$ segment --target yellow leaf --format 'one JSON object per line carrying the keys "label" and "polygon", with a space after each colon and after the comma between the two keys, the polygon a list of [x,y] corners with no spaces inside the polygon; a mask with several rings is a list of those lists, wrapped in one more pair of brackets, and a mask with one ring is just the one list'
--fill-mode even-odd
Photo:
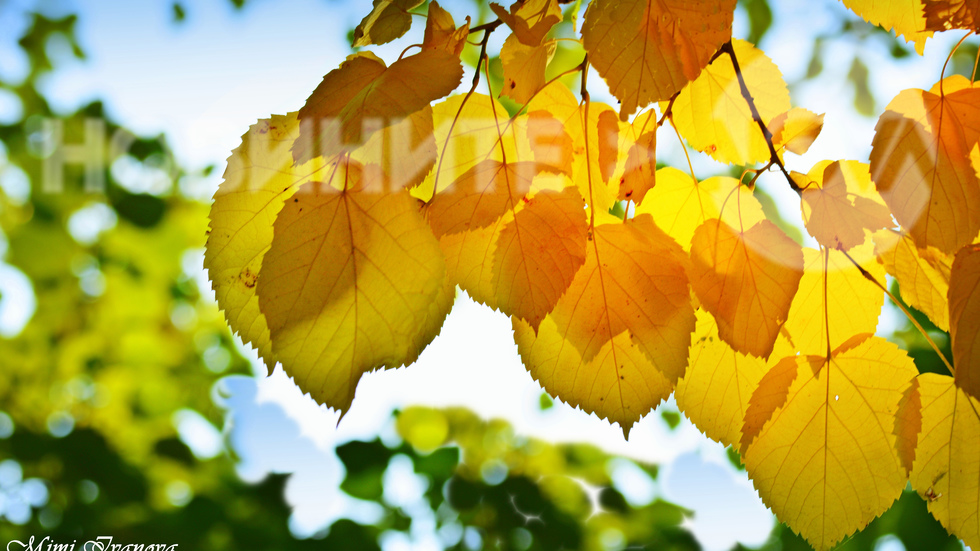
{"label": "yellow leaf", "polygon": [[852,181],[855,176],[859,177],[865,185],[870,184],[870,176],[865,165],[861,163],[846,162],[861,167],[859,172],[852,170],[846,175],[841,166],[843,162],[837,161],[824,166],[821,173],[820,165],[811,170],[804,179],[801,204],[805,225],[808,232],[824,247],[846,251],[865,242],[865,230],[873,231],[893,226],[890,213],[885,205],[880,202],[857,194],[862,183]]}
{"label": "yellow leaf", "polygon": [[443,50],[458,57],[465,46],[469,31],[470,19],[467,15],[466,23],[457,29],[451,14],[439,6],[438,2],[432,1],[429,5],[428,13],[422,46],[422,50],[429,49]]}
{"label": "yellow leaf", "polygon": [[219,307],[224,311],[229,324],[242,338],[244,342],[255,347],[271,372],[276,362],[272,352],[266,320],[260,311],[255,289],[265,253],[273,240],[272,224],[287,199],[305,182],[328,177],[328,168],[322,157],[295,167],[289,149],[300,131],[295,112],[258,121],[242,137],[242,143],[231,153],[222,183],[216,193],[210,214],[211,224],[205,252],[204,265],[213,284]]}
{"label": "yellow leaf", "polygon": [[440,190],[425,208],[425,214],[437,238],[448,233],[455,233],[488,226],[509,210],[513,210],[529,191],[533,177],[542,170],[542,166],[531,162],[505,163],[493,160],[487,160],[475,165],[449,186]]}
{"label": "yellow leaf", "polygon": [[392,191],[404,188],[411,188],[419,184],[431,170],[436,160],[436,145],[433,133],[433,116],[431,107],[426,106],[400,121],[372,134],[365,144],[351,152],[351,159],[363,165],[376,165],[383,171],[383,178],[373,181],[384,190]]}
{"label": "yellow leaf", "polygon": [[632,425],[670,395],[673,386],[627,333],[621,333],[602,345],[592,360],[583,360],[579,352],[558,329],[553,318],[549,315],[542,321],[536,333],[523,319],[512,318],[515,340],[522,360],[530,373],[549,394],[585,411],[620,424],[626,438]]}
{"label": "yellow leaf", "polygon": [[925,28],[931,31],[941,31],[953,29],[965,29],[980,33],[980,3],[976,0],[924,0],[924,10]]}
{"label": "yellow leaf", "polygon": [[697,324],[690,352],[690,363],[683,377],[678,381],[675,391],[675,397],[678,407],[706,436],[723,444],[737,446],[741,439],[743,420],[753,392],[767,371],[767,363],[763,359],[738,353],[718,337],[717,326],[712,317],[700,309],[697,313]]}
{"label": "yellow leaf", "polygon": [[590,62],[607,83],[612,94],[621,101],[620,118],[624,121],[640,107],[669,98],[698,76],[713,54],[730,39],[735,0],[595,0],[589,6],[584,18],[582,36]]}
{"label": "yellow leaf", "polygon": [[[453,288],[446,282],[446,266],[437,242],[418,212],[417,203],[404,189],[390,194],[373,191],[370,182],[362,183],[359,168],[340,164],[329,182],[307,182],[286,204],[274,224],[275,236],[264,260],[257,287],[260,308],[269,322],[274,352],[286,372],[317,401],[346,413],[352,402],[356,385],[362,374],[378,368],[396,367],[413,362],[438,332],[454,300]],[[378,171],[366,171],[366,179]]]}
{"label": "yellow leaf", "polygon": [[773,138],[774,145],[778,153],[782,153],[784,149],[802,156],[821,132],[824,120],[824,114],[818,115],[804,108],[795,107],[773,118],[768,125]]}
{"label": "yellow leaf", "polygon": [[955,381],[958,386],[974,398],[980,399],[980,245],[970,245],[958,251],[953,262],[948,290],[951,341],[955,370]]}
{"label": "yellow leaf", "polygon": [[921,407],[921,431],[918,436],[915,458],[910,479],[912,486],[926,502],[929,510],[944,527],[974,549],[980,548],[980,516],[977,512],[980,507],[980,412],[980,402],[955,384],[952,377],[926,372],[917,378]]}
{"label": "yellow leaf", "polygon": [[552,40],[533,46],[524,45],[518,38],[516,34],[512,34],[504,42],[499,55],[503,70],[504,82],[501,94],[509,97],[519,103],[524,104],[545,85],[545,70],[556,50],[557,42]]}
{"label": "yellow leaf", "polygon": [[924,49],[926,39],[933,36],[932,30],[926,30],[926,20],[923,14],[923,0],[891,0],[887,2],[872,0],[842,0],[846,6],[871,24],[880,26],[886,30],[894,30],[897,36],[904,36],[906,42],[914,42],[916,51],[921,55]]}
{"label": "yellow leaf", "polygon": [[893,99],[878,121],[870,159],[872,177],[881,195],[902,227],[906,228],[919,247],[933,246],[948,254],[973,241],[980,230],[980,187],[977,176],[977,169],[970,157],[980,138],[980,88],[974,88],[962,77],[949,77],[941,83],[946,90],[945,97],[939,94],[938,86],[929,92],[915,89],[905,90]]}
{"label": "yellow leaf", "polygon": [[716,219],[709,219],[696,230],[691,243],[691,285],[703,307],[713,315],[718,325],[720,337],[737,351],[765,358],[769,357],[781,326],[786,321],[790,306],[803,274],[803,256],[801,248],[772,223],[767,220],[757,223],[746,231],[739,231]]}
{"label": "yellow leaf", "polygon": [[552,314],[560,334],[577,348],[584,362],[590,362],[605,344],[621,333],[628,332],[636,345],[672,383],[681,376],[687,364],[687,353],[695,323],[695,319],[685,267],[688,260],[680,247],[657,227],[649,215],[640,215],[628,221],[597,225],[590,240],[585,264],[578,272],[567,292],[559,301]]}
{"label": "yellow leaf", "polygon": [[874,233],[875,253],[889,275],[893,276],[898,282],[901,296],[905,302],[927,315],[934,324],[943,331],[949,331],[948,301],[947,297],[952,261],[951,257],[932,247],[920,249],[909,236],[886,230]]}
{"label": "yellow leaf", "polygon": [[[694,149],[707,153],[719,162],[744,165],[767,161],[770,157],[768,145],[743,96],[729,55],[721,55],[705,68],[697,78],[681,91],[672,106],[673,120],[676,127]],[[742,74],[764,123],[768,123],[791,108],[789,93],[780,71],[764,53],[746,41],[736,39],[732,41]]]}
{"label": "yellow leaf", "polygon": [[356,48],[374,44],[384,44],[400,37],[406,33],[411,27],[412,17],[408,11],[422,4],[422,0],[374,0],[372,12],[364,18],[354,30],[354,39],[352,46]]}
{"label": "yellow leaf", "polygon": [[457,87],[462,77],[462,67],[458,57],[444,50],[424,50],[417,54],[403,58],[386,67],[383,61],[368,52],[353,54],[336,69],[327,74],[308,99],[298,116],[301,122],[301,132],[293,147],[294,159],[304,161],[318,155],[331,156],[362,144],[372,132],[390,125],[422,109],[435,100],[447,95]]}
{"label": "yellow leaf", "polygon": [[590,103],[588,110],[588,121],[584,122],[585,110],[563,84],[557,82],[544,88],[528,105],[528,111],[546,110],[561,124],[572,139],[573,155],[572,178],[590,208],[600,212],[607,212],[618,200],[619,191],[618,180],[612,177],[620,170],[620,160],[618,152],[626,148],[619,148],[621,135],[619,125],[612,127],[609,114],[614,113],[608,105],[596,102]]}
{"label": "yellow leaf", "polygon": [[494,253],[493,285],[498,307],[505,313],[525,320],[536,330],[545,316],[552,311],[560,298],[567,290],[577,272],[585,262],[586,252],[587,225],[583,199],[575,188],[570,187],[559,192],[547,190],[534,194],[527,202],[501,230]]}
{"label": "yellow leaf", "polygon": [[513,35],[524,45],[532,47],[539,46],[553,26],[561,21],[562,16],[560,7],[557,0],[516,0],[508,12],[500,4],[490,3],[491,10],[513,31]]}
{"label": "yellow leaf", "polygon": [[514,214],[511,210],[488,226],[460,233],[444,235],[438,240],[445,259],[447,268],[447,280],[452,284],[457,285],[470,296],[473,300],[499,310],[493,283],[493,255],[502,230],[507,223],[513,220]]}
{"label": "yellow leaf", "polygon": [[[852,335],[875,332],[884,301],[884,292],[865,278],[841,252],[830,249],[826,260],[823,252],[807,248],[803,250],[804,256],[804,274],[789,312],[789,316],[784,328],[789,334],[796,349],[803,354],[825,354],[828,349],[834,349],[846,342]],[[871,242],[851,250],[850,255],[879,282],[885,283],[884,268],[873,259]],[[830,335],[828,344],[827,327],[829,323]]]}
{"label": "yellow leaf", "polygon": [[[794,356],[784,359],[765,376],[751,399],[743,439],[744,459],[747,470],[764,503],[780,518],[818,550],[829,549],[846,536],[862,528],[890,507],[905,486],[906,476],[896,449],[895,419],[904,391],[918,372],[912,361],[901,349],[883,339],[865,335],[853,339],[835,351],[829,360],[824,356]],[[758,419],[767,419],[762,427],[758,427]]]}
{"label": "yellow leaf", "polygon": [[657,224],[686,250],[690,250],[691,241],[697,227],[709,219],[720,219],[731,226],[738,227],[742,224],[750,226],[765,219],[761,205],[748,188],[739,184],[736,179],[728,177],[714,177],[698,182],[689,175],[673,167],[666,167],[657,171],[657,184],[636,208],[636,214],[648,213],[652,215]]}

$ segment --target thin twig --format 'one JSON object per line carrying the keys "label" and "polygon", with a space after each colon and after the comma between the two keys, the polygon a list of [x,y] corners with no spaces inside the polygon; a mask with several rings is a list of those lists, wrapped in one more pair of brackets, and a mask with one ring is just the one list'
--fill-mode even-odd
{"label": "thin twig", "polygon": [[736,56],[731,41],[727,41],[719,50],[727,53],[731,60],[740,88],[742,96],[746,101],[752,114],[753,118],[762,132],[770,152],[770,166],[774,164],[780,169],[790,187],[798,194],[802,194],[802,191],[791,177],[782,162],[775,148],[772,135],[762,118],[748,89],[743,76]]}

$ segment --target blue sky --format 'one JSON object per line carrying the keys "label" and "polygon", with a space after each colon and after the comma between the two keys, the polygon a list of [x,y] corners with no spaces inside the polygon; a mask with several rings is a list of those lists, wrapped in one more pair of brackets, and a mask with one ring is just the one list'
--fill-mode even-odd
{"label": "blue sky", "polygon": [[[649,491],[697,511],[691,527],[707,549],[727,549],[737,540],[750,545],[761,544],[774,522],[744,475],[731,468],[720,445],[711,443],[686,421],[671,432],[656,413],[648,416],[634,428],[628,443],[619,428],[562,404],[543,412],[537,407],[541,389],[521,366],[506,318],[461,296],[442,333],[412,367],[364,377],[354,407],[337,429],[337,416],[303,396],[280,370],[270,379],[230,378],[215,393],[232,410],[233,440],[242,450],[241,475],[257,481],[267,472],[295,472],[286,495],[297,506],[293,529],[305,535],[350,508],[333,489],[343,473],[331,449],[339,442],[386,432],[390,409],[412,403],[466,405],[482,415],[508,418],[519,433],[559,441],[589,440],[614,453],[665,465],[659,483]],[[325,73],[337,66],[349,52],[345,35],[369,9],[369,2],[250,0],[245,10],[237,11],[225,0],[186,1],[187,21],[179,25],[171,24],[171,2],[160,0],[138,2],[96,0],[80,3],[79,39],[90,58],[86,63],[65,63],[43,86],[56,108],[67,111],[94,98],[103,98],[110,113],[140,134],[165,132],[179,160],[191,169],[216,164],[215,177],[200,184],[197,194],[210,198],[229,152],[239,143],[241,134],[257,119],[298,109]],[[846,76],[857,45],[844,41],[829,42],[823,78],[791,87],[794,103],[827,116],[824,132],[806,156],[788,159],[789,168],[805,172],[818,159],[868,159],[875,120],[855,115]],[[805,2],[777,8],[777,26],[762,45],[792,84],[804,75],[815,35],[833,27],[844,7],[831,1],[818,4]],[[884,48],[869,48],[860,54],[874,70],[872,81],[879,109],[902,88],[931,88],[953,37],[930,41],[925,58],[913,57],[897,66]],[[20,22],[2,7],[21,5],[29,0],[1,0],[0,75],[11,76],[25,69],[9,51]],[[790,219],[798,218],[798,203],[783,184],[765,177],[759,183],[775,195]],[[675,137],[661,133],[658,158],[676,166],[686,166]],[[705,159],[694,164],[699,177],[721,171],[721,166]],[[471,2],[444,2],[453,13],[472,13]],[[390,61],[407,41],[375,50]],[[0,309],[0,322],[27,309],[8,305]],[[747,27],[743,13],[736,18],[735,36],[745,36]],[[72,2],[50,2],[52,11],[70,9]],[[597,77],[593,99],[607,98]],[[355,514],[370,518],[371,510],[354,508]],[[201,277],[199,253],[191,268]],[[0,276],[9,286],[16,276]],[[0,97],[0,119],[5,115]]]}

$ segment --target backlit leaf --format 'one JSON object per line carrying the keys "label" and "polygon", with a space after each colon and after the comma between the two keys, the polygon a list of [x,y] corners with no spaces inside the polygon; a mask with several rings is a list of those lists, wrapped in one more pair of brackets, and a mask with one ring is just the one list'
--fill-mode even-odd
{"label": "backlit leaf", "polygon": [[243,341],[254,346],[270,370],[275,366],[265,317],[260,311],[255,289],[265,253],[273,240],[272,224],[285,202],[299,186],[311,180],[326,178],[329,174],[322,157],[295,167],[289,149],[300,132],[295,112],[258,121],[242,137],[242,143],[231,153],[224,175],[224,181],[216,192],[210,214],[211,224],[205,252],[204,264],[214,288],[217,301],[231,327],[241,336]]}
{"label": "backlit leaf", "polygon": [[773,137],[774,146],[780,154],[784,149],[799,155],[804,155],[823,128],[824,114],[818,115],[804,108],[794,107],[788,111],[776,116],[769,122],[768,127]]}
{"label": "backlit leaf", "polygon": [[384,44],[400,37],[406,33],[411,27],[412,17],[408,11],[422,4],[422,0],[373,0],[373,10],[359,24],[354,31],[354,40],[352,46],[356,48],[374,44]]}
{"label": "backlit leaf", "polygon": [[683,377],[678,381],[675,391],[675,398],[678,406],[685,414],[706,436],[723,444],[737,446],[741,439],[743,420],[753,392],[768,369],[765,360],[737,352],[719,338],[715,321],[707,312],[700,309],[697,313],[697,324],[690,352],[690,363]]}
{"label": "backlit leaf", "polygon": [[[882,339],[864,334],[834,351],[831,360],[822,355],[792,356],[781,361],[762,381],[750,402],[743,444],[750,440],[743,455],[747,470],[764,503],[780,518],[818,550],[829,549],[846,536],[863,527],[890,507],[905,486],[907,476],[896,451],[895,417],[905,390],[918,371],[903,350]],[[752,439],[756,424],[750,429],[749,420],[768,418]]]}
{"label": "backlit leaf", "polygon": [[469,31],[469,16],[465,24],[457,28],[451,15],[436,2],[430,2],[422,46],[422,50],[429,49],[443,50],[458,57],[465,46]]}
{"label": "backlit leaf", "polygon": [[761,206],[746,186],[741,186],[736,179],[728,177],[714,177],[698,182],[688,174],[673,167],[665,167],[657,171],[657,184],[636,208],[636,214],[649,213],[660,227],[686,250],[690,249],[691,241],[697,227],[709,219],[721,219],[730,226],[737,227],[741,224],[749,226],[766,219]]}
{"label": "backlit leaf", "polygon": [[584,18],[582,36],[590,62],[607,83],[610,90],[621,102],[620,117],[623,121],[638,109],[656,101],[666,100],[696,78],[714,53],[730,38],[735,0],[595,0],[589,6]]}
{"label": "backlit leaf", "polygon": [[901,297],[907,303],[927,315],[934,324],[943,331],[949,331],[948,301],[947,296],[953,258],[932,247],[918,248],[911,237],[887,230],[874,233],[875,254],[888,273],[898,281]]}
{"label": "backlit leaf", "polygon": [[[873,231],[893,226],[890,212],[882,202],[857,194],[860,183],[852,180],[857,176],[870,185],[870,178],[865,165],[855,162],[862,168],[855,177],[853,169],[846,174],[841,168],[842,162],[838,161],[827,165],[821,169],[819,164],[804,178],[801,206],[807,231],[824,247],[846,251],[865,242],[865,230]],[[847,176],[853,178],[849,183]]]}
{"label": "backlit leaf", "polygon": [[910,481],[913,487],[926,502],[929,510],[943,526],[973,548],[980,548],[980,450],[980,402],[955,384],[952,377],[931,373],[918,375],[918,392],[921,403],[921,427]]}
{"label": "backlit leaf", "polygon": [[501,94],[509,97],[519,103],[524,104],[545,85],[545,69],[556,51],[557,42],[552,40],[533,46],[529,46],[519,41],[516,35],[511,35],[505,41],[500,51],[500,57],[504,79],[504,83]]}
{"label": "backlit leaf", "polygon": [[884,2],[873,0],[842,0],[846,6],[871,24],[880,26],[886,30],[894,30],[897,36],[904,36],[906,42],[914,42],[916,50],[919,54],[923,53],[926,39],[933,35],[932,28],[926,26],[926,20],[923,14],[923,0],[895,0]]}
{"label": "backlit leaf", "polygon": [[948,290],[950,323],[950,333],[954,363],[956,384],[974,398],[980,399],[980,245],[970,245],[958,251],[953,262]]}
{"label": "backlit leaf", "polygon": [[[361,374],[379,368],[390,368],[412,363],[438,332],[454,300],[453,288],[446,283],[446,268],[438,243],[418,212],[417,203],[405,190],[382,194],[362,179],[358,166],[339,164],[330,182],[308,182],[288,201],[274,224],[275,235],[264,261],[257,288],[260,307],[267,319],[271,332],[274,352],[288,374],[317,401],[345,413],[350,406]],[[377,177],[377,171],[365,170],[363,178]]]}
{"label": "backlit leaf", "polygon": [[526,320],[536,330],[543,318],[551,311],[572,282],[575,275],[585,262],[586,254],[587,222],[582,198],[575,188],[569,187],[560,192],[545,190],[535,194],[527,202],[501,230],[494,254],[493,286],[496,294],[498,307],[507,314]]}
{"label": "backlit leaf", "polygon": [[925,28],[931,31],[941,31],[953,29],[965,29],[980,33],[980,3],[976,0],[922,0],[924,4]]}
{"label": "backlit leaf", "polygon": [[513,210],[529,191],[533,177],[542,170],[542,166],[532,162],[505,163],[488,159],[474,166],[446,188],[441,189],[425,209],[426,216],[436,236],[485,227],[495,221],[508,210]]}
{"label": "backlit leaf", "polygon": [[522,44],[532,47],[540,45],[551,28],[561,21],[562,15],[560,7],[557,0],[518,0],[511,5],[509,11],[504,9],[500,4],[490,3],[490,7],[497,17],[511,28],[513,34]]}
{"label": "backlit leaf", "polygon": [[688,261],[680,247],[657,227],[649,215],[640,215],[628,221],[597,225],[588,246],[585,265],[579,270],[566,294],[560,300],[551,315],[561,336],[577,348],[583,361],[590,362],[608,342],[621,333],[628,332],[634,343],[672,383],[682,375],[687,363],[687,351],[695,323],[695,319],[685,267]]}
{"label": "backlit leaf", "polygon": [[458,57],[448,51],[431,49],[400,59],[387,68],[383,61],[369,52],[363,52],[349,56],[338,69],[329,72],[308,99],[298,116],[301,122],[301,132],[293,147],[294,158],[299,162],[319,155],[330,156],[362,144],[372,132],[390,125],[424,108],[431,102],[449,94],[458,86],[462,77],[462,67]]}
{"label": "backlit leaf", "polygon": [[[745,165],[768,160],[770,156],[768,146],[741,91],[731,59],[728,55],[721,55],[705,68],[697,78],[681,91],[672,108],[674,125],[694,149],[707,153],[720,162]],[[779,69],[763,52],[747,42],[735,39],[733,46],[744,79],[764,123],[768,123],[791,107],[789,94]]]}
{"label": "backlit leaf", "polygon": [[631,200],[636,204],[641,203],[646,195],[656,184],[656,138],[657,122],[654,110],[648,110],[637,117],[626,131],[628,138],[632,141],[632,145],[628,145],[627,154],[619,187],[619,200]]}
{"label": "backlit leaf", "polygon": [[945,97],[939,94],[939,84],[930,92],[914,89],[904,91],[894,98],[878,121],[870,159],[872,179],[898,222],[908,231],[919,247],[933,246],[948,254],[973,241],[980,230],[980,184],[977,177],[977,168],[970,159],[980,138],[980,88],[973,88],[962,76],[944,79]]}
{"label": "backlit leaf", "polygon": [[[830,249],[826,259],[824,252],[806,248],[804,252],[804,273],[784,326],[797,350],[804,354],[825,354],[828,349],[835,349],[856,334],[875,332],[884,301],[884,292],[865,278],[841,252]],[[852,250],[849,254],[880,282],[885,283],[885,273],[883,267],[875,261],[872,255],[872,246],[870,242]]]}
{"label": "backlit leaf", "polygon": [[592,360],[583,360],[580,353],[557,328],[551,315],[543,320],[536,333],[526,322],[514,317],[512,321],[519,354],[530,373],[549,394],[585,411],[620,424],[625,438],[634,423],[668,397],[673,388],[670,382],[626,332],[621,333],[602,345]]}
{"label": "backlit leaf", "polygon": [[371,134],[366,143],[351,152],[351,159],[365,166],[369,164],[377,165],[382,171],[384,177],[380,180],[372,180],[384,190],[395,190],[414,187],[420,183],[432,169],[435,163],[437,150],[433,132],[433,113],[431,107],[427,106],[400,121]]}
{"label": "backlit leaf", "polygon": [[800,247],[771,222],[765,220],[756,224],[747,230],[740,231],[717,219],[709,219],[696,230],[691,243],[691,285],[703,307],[713,315],[718,325],[720,337],[737,351],[768,359],[781,327],[785,321],[803,273],[803,255]]}

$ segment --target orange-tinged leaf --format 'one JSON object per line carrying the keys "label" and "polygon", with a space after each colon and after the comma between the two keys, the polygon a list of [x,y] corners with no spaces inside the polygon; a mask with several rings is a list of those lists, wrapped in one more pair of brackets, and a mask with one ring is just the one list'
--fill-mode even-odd
{"label": "orange-tinged leaf", "polygon": [[730,39],[735,0],[596,0],[590,4],[583,22],[582,37],[590,62],[607,83],[610,90],[621,102],[620,117],[623,121],[640,107],[669,98],[698,76],[713,54]]}
{"label": "orange-tinged leaf", "polygon": [[766,360],[738,353],[718,337],[716,324],[708,312],[699,309],[697,313],[697,324],[690,352],[690,364],[675,388],[675,399],[679,408],[706,436],[723,444],[737,446],[741,439],[743,422],[750,397],[767,371]]}
{"label": "orange-tinged leaf", "polygon": [[558,329],[552,317],[548,316],[542,322],[536,332],[525,322],[515,317],[512,322],[519,354],[530,373],[549,394],[585,411],[621,425],[626,438],[632,425],[670,395],[673,386],[627,333],[620,333],[602,346],[591,360],[583,360],[579,352]]}
{"label": "orange-tinged leaf", "polygon": [[469,31],[469,17],[467,16],[465,24],[457,28],[451,15],[433,0],[429,5],[428,16],[422,46],[422,50],[429,49],[443,50],[458,57],[465,46]]}
{"label": "orange-tinged leaf", "polygon": [[542,165],[531,162],[505,163],[493,160],[488,160],[475,165],[449,186],[439,190],[435,197],[425,208],[425,214],[437,238],[448,233],[455,233],[488,226],[509,210],[513,210],[530,189],[532,180],[542,169]]}
{"label": "orange-tinged leaf", "polygon": [[923,0],[924,4],[925,28],[931,31],[941,31],[953,29],[965,29],[980,33],[980,1],[976,0]]}
{"label": "orange-tinged leaf", "polygon": [[897,36],[904,36],[906,42],[914,42],[916,51],[921,55],[927,38],[933,35],[932,30],[927,30],[922,0],[892,0],[885,2],[874,0],[842,0],[846,6],[871,24],[880,26],[886,30],[894,30]]}
{"label": "orange-tinged leaf", "polygon": [[517,0],[510,7],[509,11],[495,3],[490,3],[490,7],[497,17],[511,28],[513,35],[524,45],[533,47],[540,45],[553,26],[561,21],[562,15],[560,7],[557,0]]}
{"label": "orange-tinged leaf", "polygon": [[780,518],[818,550],[829,549],[846,536],[862,528],[890,507],[906,485],[906,474],[896,450],[895,419],[905,390],[917,372],[912,360],[899,348],[883,339],[866,335],[853,339],[834,352],[829,360],[824,356],[794,356],[784,359],[762,381],[750,402],[750,411],[746,416],[746,437],[754,431],[748,428],[750,413],[772,414],[744,450],[743,458],[747,470],[764,503]]}
{"label": "orange-tinged leaf", "polygon": [[913,487],[926,502],[930,512],[948,530],[974,549],[980,548],[980,450],[980,402],[955,384],[952,377],[931,373],[926,373],[918,376],[921,405],[921,426],[910,481]]}
{"label": "orange-tinged leaf", "polygon": [[574,144],[564,125],[547,111],[543,110],[537,110],[528,113],[527,117],[520,119],[524,124],[534,160],[539,163],[553,167],[561,173],[571,176],[574,153]]}
{"label": "orange-tinged leaf", "polygon": [[701,303],[714,317],[718,324],[720,337],[737,351],[768,359],[781,327],[785,321],[803,273],[803,256],[801,248],[772,223],[765,220],[744,231],[739,231],[716,219],[709,219],[696,230],[691,243],[691,285]]}
{"label": "orange-tinged leaf", "polygon": [[639,215],[625,222],[597,225],[589,242],[585,265],[579,270],[567,292],[559,301],[552,314],[560,334],[574,345],[585,362],[591,361],[605,344],[621,333],[628,332],[637,346],[670,382],[675,382],[683,373],[687,363],[690,340],[695,324],[695,316],[690,300],[690,289],[685,271],[687,259],[681,248],[655,225],[650,215]]}
{"label": "orange-tinged leaf", "polygon": [[887,230],[874,233],[875,253],[889,275],[893,276],[898,282],[901,296],[905,302],[927,315],[934,324],[943,331],[949,331],[948,301],[947,297],[953,258],[932,247],[921,249],[917,247],[911,237]]}
{"label": "orange-tinged leaf", "polygon": [[515,142],[515,129],[513,124],[505,132],[501,140],[497,128],[503,130],[508,120],[506,109],[495,100],[484,94],[474,93],[467,99],[466,95],[455,95],[433,105],[434,135],[438,154],[435,169],[429,173],[421,184],[413,190],[413,195],[425,201],[431,200],[434,185],[437,191],[446,188],[479,163],[491,160],[503,162],[505,155],[508,162],[532,161],[530,153],[524,159],[518,153]]}
{"label": "orange-tinged leaf", "polygon": [[354,30],[352,46],[356,48],[374,44],[384,44],[400,37],[406,33],[411,27],[412,17],[408,11],[422,4],[422,0],[374,0],[372,11],[359,24]]}
{"label": "orange-tinged leaf", "polygon": [[597,157],[600,174],[604,183],[608,183],[616,168],[619,152],[619,121],[614,111],[610,110],[604,110],[599,113],[597,124]]}
{"label": "orange-tinged leaf", "polygon": [[244,342],[256,348],[270,370],[275,366],[266,319],[260,311],[255,289],[265,253],[273,240],[272,223],[286,201],[298,187],[308,181],[327,177],[329,168],[321,157],[299,166],[293,164],[290,147],[300,131],[295,112],[257,121],[242,137],[242,143],[230,155],[223,182],[216,192],[210,214],[211,224],[205,252],[204,264],[214,288],[219,307],[224,311],[229,324],[242,338]]}
{"label": "orange-tinged leaf", "polygon": [[545,85],[545,69],[554,55],[557,45],[556,41],[550,40],[536,46],[529,46],[519,41],[516,34],[512,34],[505,41],[501,48],[499,57],[502,65],[504,83],[501,94],[509,97],[519,103],[524,104]]}
{"label": "orange-tinged leaf", "polygon": [[575,188],[568,187],[560,192],[545,190],[535,194],[528,201],[501,230],[494,254],[493,284],[498,307],[505,313],[525,320],[536,330],[545,316],[552,311],[560,298],[571,284],[576,273],[585,262],[588,227],[582,198]]}
{"label": "orange-tinged leaf", "polygon": [[[826,258],[824,252],[808,248],[804,250],[804,274],[789,312],[789,318],[784,326],[797,350],[804,354],[825,354],[828,349],[836,349],[854,335],[875,332],[884,301],[884,292],[864,277],[840,251],[830,250]],[[852,250],[849,254],[879,282],[885,283],[885,273],[883,267],[875,261],[872,255],[872,246],[870,242]],[[827,334],[828,324],[830,333],[829,338]]]}
{"label": "orange-tinged leaf", "polygon": [[921,394],[919,388],[919,379],[915,378],[905,390],[896,415],[895,433],[896,437],[896,449],[900,461],[907,476],[911,474],[914,464],[917,443],[922,427],[922,409]]}
{"label": "orange-tinged leaf", "polygon": [[[694,149],[707,153],[719,162],[744,165],[769,160],[770,154],[766,140],[754,119],[748,104],[744,98],[729,55],[721,55],[705,68],[697,78],[681,91],[672,106],[673,121],[677,129]],[[736,39],[732,43],[744,79],[763,121],[767,123],[791,108],[789,93],[778,67],[761,51],[748,42]]]}
{"label": "orange-tinged leaf", "polygon": [[630,200],[637,204],[641,203],[649,190],[656,186],[656,138],[657,122],[654,110],[649,110],[637,117],[627,130],[627,134],[632,141],[632,145],[629,145],[621,179],[619,186],[619,200]]}
{"label": "orange-tinged leaf", "polygon": [[955,370],[955,381],[957,385],[974,398],[980,399],[980,245],[969,245],[958,251],[953,262],[948,290],[951,341]]}
{"label": "orange-tinged leaf", "polygon": [[[857,194],[858,183],[849,184],[839,161],[825,166],[821,175],[816,167],[803,179],[807,182],[803,186],[801,206],[803,211],[803,218],[808,232],[824,247],[846,251],[865,242],[865,230],[872,231],[889,227],[893,225],[890,213],[885,205]],[[870,178],[865,166],[862,176],[870,184]]]}
{"label": "orange-tinged leaf", "polygon": [[822,365],[824,359],[818,358],[811,360],[794,356],[788,356],[775,363],[762,377],[748,400],[741,432],[739,451],[744,456],[749,447],[760,433],[765,425],[771,420],[775,412],[786,405],[789,395],[790,389],[797,377],[800,361]]}
{"label": "orange-tinged leaf", "polygon": [[913,89],[904,91],[894,98],[878,121],[870,159],[872,178],[883,198],[902,227],[906,229],[919,247],[933,246],[948,254],[973,241],[980,230],[980,184],[977,177],[977,169],[970,157],[980,138],[980,88],[974,88],[962,77],[949,77],[942,83],[946,90],[945,97],[938,94],[938,86],[929,92]]}
{"label": "orange-tinged leaf", "polygon": [[494,222],[489,226],[455,234],[446,234],[438,240],[445,259],[447,268],[447,280],[452,284],[457,285],[474,300],[495,309],[499,309],[493,284],[493,255],[502,230],[514,217],[514,212],[508,211],[504,216]]}
{"label": "orange-tinged leaf", "polygon": [[720,219],[732,227],[739,227],[741,223],[748,227],[765,219],[761,205],[746,186],[740,185],[736,179],[728,177],[714,177],[698,182],[688,174],[673,167],[666,167],[657,171],[657,184],[636,208],[636,214],[649,213],[660,227],[680,244],[685,250],[689,250],[695,230],[704,222],[710,219]]}
{"label": "orange-tinged leaf", "polygon": [[[270,326],[274,353],[287,373],[317,401],[344,412],[349,410],[360,375],[375,369],[411,364],[438,333],[454,299],[453,289],[446,281],[446,268],[438,243],[418,212],[417,203],[404,189],[391,194],[374,192],[370,183],[361,183],[358,167],[351,165],[347,171],[341,165],[330,182],[308,182],[288,201],[275,222],[273,242],[264,259],[257,287],[260,307]],[[378,172],[367,170],[365,179]]]}
{"label": "orange-tinged leaf", "polygon": [[816,114],[804,108],[795,107],[773,118],[768,125],[777,152],[781,153],[784,149],[799,155],[804,155],[823,129],[824,114]]}
{"label": "orange-tinged leaf", "polygon": [[462,67],[458,57],[443,50],[424,50],[417,54],[403,58],[386,67],[383,61],[368,52],[353,54],[338,68],[328,73],[308,99],[298,116],[301,122],[300,136],[293,145],[293,155],[298,162],[320,155],[330,156],[363,144],[372,132],[390,125],[426,107],[429,103],[450,93],[458,86],[462,77]]}

